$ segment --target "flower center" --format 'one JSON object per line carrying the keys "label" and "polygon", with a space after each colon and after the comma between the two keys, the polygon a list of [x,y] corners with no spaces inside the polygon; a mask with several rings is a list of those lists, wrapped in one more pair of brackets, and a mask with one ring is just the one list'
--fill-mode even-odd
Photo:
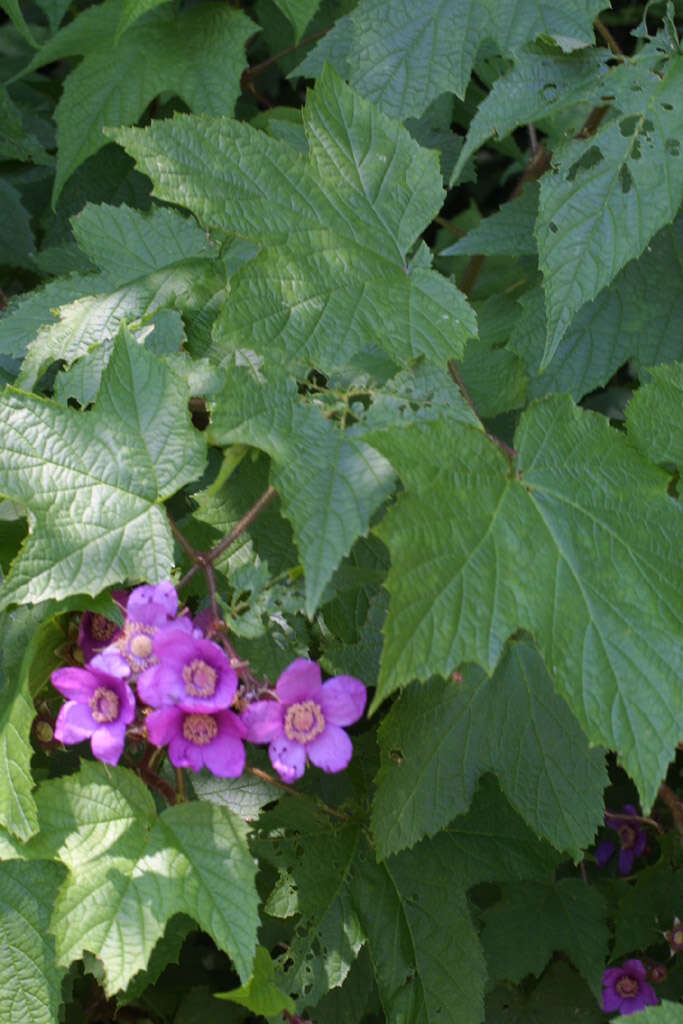
{"label": "flower center", "polygon": [[639,991],[639,985],[637,980],[625,975],[618,980],[615,987],[618,994],[621,998],[629,999],[637,996]]}
{"label": "flower center", "polygon": [[672,931],[670,945],[678,950],[683,950],[683,926]]}
{"label": "flower center", "polygon": [[206,714],[199,714],[193,713],[185,716],[182,728],[184,738],[195,745],[203,746],[208,744],[214,739],[218,732],[218,726],[214,716]]}
{"label": "flower center", "polygon": [[90,706],[92,717],[96,722],[105,723],[109,723],[114,721],[118,718],[120,704],[118,695],[112,690],[103,686],[96,689],[90,701]]}
{"label": "flower center", "polygon": [[117,631],[118,627],[115,623],[100,614],[94,614],[91,621],[91,631],[94,638],[100,645],[105,646]]}
{"label": "flower center", "polygon": [[636,829],[627,824],[624,824],[619,827],[618,832],[622,848],[627,850],[634,848],[638,835]]}
{"label": "flower center", "polygon": [[147,626],[141,623],[127,622],[117,644],[123,656],[134,671],[142,671],[157,661],[153,654],[152,637],[156,631],[155,627]]}
{"label": "flower center", "polygon": [[201,659],[195,659],[190,663],[184,666],[182,673],[186,688],[187,696],[210,697],[214,695],[216,689],[217,671]]}
{"label": "flower center", "polygon": [[302,702],[298,702],[289,706],[285,715],[284,730],[288,739],[301,743],[308,743],[323,732],[325,728],[325,720],[320,706],[312,700]]}

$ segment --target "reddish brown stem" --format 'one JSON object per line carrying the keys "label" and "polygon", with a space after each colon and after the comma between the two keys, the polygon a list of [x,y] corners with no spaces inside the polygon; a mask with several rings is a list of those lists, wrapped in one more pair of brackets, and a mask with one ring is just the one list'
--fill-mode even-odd
{"label": "reddish brown stem", "polygon": [[671,812],[674,824],[677,830],[683,835],[683,803],[678,797],[674,790],[665,783],[661,783],[658,794],[660,798],[669,808]]}
{"label": "reddish brown stem", "polygon": [[[449,360],[447,365],[450,375],[458,387],[463,397],[478,419],[480,418],[475,405],[471,397],[460,372],[459,368],[454,360]],[[518,453],[504,441],[487,431],[487,437],[497,445],[510,460],[516,458]]]}
{"label": "reddish brown stem", "polygon": [[274,63],[283,57],[293,52],[302,46],[314,41],[325,35],[330,30],[326,29],[310,35],[302,39],[297,43],[283,50],[261,62],[246,69],[242,75],[242,87],[246,88],[248,82],[259,75]]}

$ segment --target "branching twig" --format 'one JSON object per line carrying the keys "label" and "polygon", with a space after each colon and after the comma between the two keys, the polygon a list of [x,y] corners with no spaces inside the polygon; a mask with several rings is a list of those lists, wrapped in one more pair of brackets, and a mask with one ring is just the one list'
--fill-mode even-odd
{"label": "branching twig", "polygon": [[246,69],[242,75],[242,87],[246,88],[248,83],[281,58],[288,55],[307,43],[312,42],[327,34],[330,29],[324,29],[302,39],[297,43],[283,50],[261,62]]}
{"label": "branching twig", "polygon": [[596,18],[594,22],[595,29],[605,42],[611,51],[615,56],[624,57],[623,52],[607,27],[599,18]]}
{"label": "branching twig", "polygon": [[660,824],[653,819],[648,817],[609,811],[605,809],[604,817],[614,820],[620,820],[626,822],[636,822],[653,827],[658,833],[663,834],[664,830]]}
{"label": "branching twig", "polygon": [[[459,368],[454,360],[449,360],[447,365],[450,375],[458,387],[464,399],[479,420],[480,418],[478,412],[461,375]],[[504,441],[487,431],[486,436],[497,445],[510,460],[516,458],[518,453]]]}

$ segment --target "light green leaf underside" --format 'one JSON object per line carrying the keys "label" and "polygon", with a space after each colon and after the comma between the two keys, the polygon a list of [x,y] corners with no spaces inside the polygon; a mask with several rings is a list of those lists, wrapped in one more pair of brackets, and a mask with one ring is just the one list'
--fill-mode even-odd
{"label": "light green leaf underside", "polygon": [[683,1006],[669,1001],[664,1000],[659,1006],[651,1006],[647,1007],[643,1010],[639,1011],[642,1015],[639,1020],[639,1024],[673,1024],[683,1024]]}
{"label": "light green leaf underside", "polygon": [[64,184],[78,166],[107,142],[101,131],[105,125],[134,124],[154,98],[167,90],[181,97],[193,111],[216,114],[232,114],[240,89],[240,78],[245,65],[244,45],[256,27],[242,12],[208,2],[177,13],[166,5],[150,12],[144,22],[115,41],[128,14],[123,0],[109,0],[95,9],[87,10],[53,37],[38,53],[30,65],[31,69],[65,56],[84,54],[80,64],[68,75],[56,112],[58,149],[57,174],[52,195],[55,203]]}
{"label": "light green leaf underside", "polygon": [[635,359],[641,367],[683,358],[683,217],[679,215],[673,225],[665,227],[653,239],[639,258],[628,263],[609,286],[575,315],[550,364],[542,374],[538,372],[545,348],[546,334],[545,304],[541,287],[533,289],[520,300],[521,312],[516,315],[509,346],[523,358],[530,374],[529,393],[532,398],[552,392],[568,392],[577,400],[597,387],[604,386],[618,369],[630,359]]}
{"label": "light green leaf underside", "polygon": [[575,313],[601,291],[628,261],[640,255],[654,234],[677,215],[683,196],[683,156],[680,141],[683,130],[683,58],[674,55],[659,68],[653,61],[618,66],[605,79],[602,86],[614,97],[612,113],[595,134],[585,139],[572,139],[554,150],[552,171],[543,176],[536,233],[546,296],[547,336],[543,367],[551,360]]}
{"label": "light green leaf underside", "polygon": [[670,464],[680,469],[683,465],[683,363],[679,363],[652,368],[648,372],[648,381],[634,395],[628,406],[629,437],[652,462],[663,464]]}
{"label": "light green leaf underside", "polygon": [[371,100],[396,119],[419,116],[433,99],[443,92],[455,92],[460,98],[464,96],[479,47],[485,39],[493,39],[507,55],[541,34],[561,39],[563,49],[573,49],[593,42],[592,20],[605,3],[601,0],[537,0],[521,5],[515,0],[440,0],[436,4],[427,0],[362,0],[350,16],[341,20],[332,31],[296,69],[297,74],[311,76],[320,75],[323,60],[329,60],[360,94]]}
{"label": "light green leaf underside", "polygon": [[606,912],[605,898],[596,887],[587,887],[581,879],[566,878],[558,882],[546,884],[536,882],[508,883],[503,886],[502,900],[484,911],[482,941],[489,967],[489,980],[494,983],[503,980],[519,983],[530,973],[540,977],[554,951],[566,953],[591,987],[596,997],[600,997],[603,966],[608,954],[609,934],[605,920]]}
{"label": "light green leaf underside", "polygon": [[192,428],[187,410],[188,391],[186,383],[124,333],[120,336],[103,377],[100,397],[92,412],[82,413],[9,388],[0,397],[0,411],[4,427],[4,459],[0,469],[0,492],[28,509],[36,521],[5,582],[0,604],[33,602],[78,593],[98,594],[107,585],[129,578],[157,581],[167,576],[173,563],[173,542],[160,502],[203,472],[206,440]]}
{"label": "light green leaf underside", "polygon": [[158,122],[146,129],[123,129],[114,134],[153,182],[156,196],[189,207],[206,227],[218,228],[259,244],[262,251],[233,277],[229,297],[214,328],[213,356],[227,363],[237,349],[248,348],[303,374],[314,365],[328,372],[371,344],[382,346],[395,360],[406,361],[422,354],[440,365],[460,353],[467,337],[475,334],[475,318],[463,295],[442,276],[426,268],[407,271],[407,253],[417,237],[438,212],[443,200],[437,153],[421,149],[401,126],[392,122],[347,87],[329,68],[308,96],[303,118],[310,150],[307,156],[245,124],[186,116]]}
{"label": "light green leaf underside", "polygon": [[216,993],[216,998],[221,998],[244,1006],[254,1014],[267,1017],[279,1015],[286,1009],[291,1015],[295,1010],[295,1005],[292,999],[278,989],[273,980],[275,969],[271,956],[263,946],[256,946],[254,972],[246,984],[229,992]]}
{"label": "light green leaf underside", "polygon": [[407,488],[377,530],[392,552],[392,566],[386,584],[391,596],[377,701],[413,679],[448,674],[462,662],[473,661],[492,672],[508,636],[521,626],[532,632],[557,689],[565,696],[591,741],[618,751],[624,766],[638,785],[644,806],[650,805],[677,742],[677,723],[681,710],[680,671],[681,596],[672,567],[680,565],[681,523],[678,507],[666,494],[667,476],[642,459],[602,417],[576,409],[568,398],[555,396],[531,407],[523,416],[514,441],[519,454],[514,473],[500,450],[481,433],[461,425],[414,424],[409,435],[369,434],[367,440],[390,459]]}
{"label": "light green leaf underside", "polygon": [[54,907],[51,929],[55,933],[58,962],[67,965],[87,950],[103,960],[108,995],[119,990],[140,970],[144,968],[158,939],[163,935],[167,920],[176,913],[188,914],[231,958],[242,979],[250,976],[258,922],[255,865],[246,845],[246,826],[227,809],[200,802],[181,804],[157,814],[147,788],[127,769],[84,763],[78,774],[43,783],[37,794],[41,831],[31,844],[33,855],[58,858],[70,869]]}
{"label": "light green leaf underside", "polygon": [[393,489],[395,478],[390,463],[362,440],[347,435],[335,426],[315,407],[301,403],[294,387],[272,382],[257,383],[245,372],[232,371],[224,392],[217,400],[211,428],[212,440],[222,444],[240,443],[253,445],[267,452],[273,460],[272,482],[281,495],[284,515],[291,521],[299,554],[305,569],[307,615],[312,616],[318,605],[324,589],[343,556],[347,554],[356,538],[368,532],[371,515]]}
{"label": "light green leaf underside", "polygon": [[[439,680],[409,689],[395,705],[379,729],[382,760],[373,807],[373,828],[380,856],[388,855],[434,834],[468,808],[476,782],[485,771],[494,771],[507,798],[534,831],[558,848],[576,857],[591,843],[602,816],[604,787],[607,783],[603,753],[589,749],[587,741],[565,702],[555,694],[546,669],[537,652],[526,643],[515,643],[508,649],[490,680],[479,670],[468,670],[461,685]],[[400,750],[400,759],[391,754]]]}
{"label": "light green leaf underside", "polygon": [[0,861],[0,1000],[4,1020],[11,1024],[53,1024],[58,1019],[61,1002],[61,981],[64,971],[57,968],[54,940],[48,929],[52,909],[64,871],[61,866],[47,861],[26,862],[12,859]]}

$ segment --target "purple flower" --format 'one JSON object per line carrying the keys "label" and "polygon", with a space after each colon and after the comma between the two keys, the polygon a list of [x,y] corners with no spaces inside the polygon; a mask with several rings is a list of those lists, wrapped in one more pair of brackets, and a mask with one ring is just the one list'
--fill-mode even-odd
{"label": "purple flower", "polygon": [[641,961],[637,959],[632,959],[625,962],[621,968],[610,968],[604,971],[602,980],[603,990],[603,1010],[609,1013],[617,1011],[622,1015],[629,1015],[643,1009],[649,1005],[658,1005],[658,999],[652,987],[646,980],[646,969]]}
{"label": "purple flower", "polygon": [[204,764],[215,776],[236,778],[242,774],[246,759],[243,741],[246,736],[247,730],[240,718],[233,711],[223,710],[209,714],[184,711],[176,706],[168,706],[152,712],[146,718],[149,741],[158,746],[169,744],[169,759],[176,767],[188,767],[198,773]]}
{"label": "purple flower", "polygon": [[178,705],[183,711],[190,712],[210,713],[228,708],[232,704],[236,694],[238,682],[237,676],[227,656],[219,646],[211,641],[197,637],[178,628],[173,627],[157,632],[152,641],[153,654],[158,663],[143,672],[138,681],[138,694],[145,703],[157,708],[169,705]]}
{"label": "purple flower", "polygon": [[[637,809],[632,805],[623,805],[622,810],[624,816],[610,815],[605,817],[605,824],[618,833],[620,847],[619,862],[619,870],[622,875],[630,874],[635,859],[643,854],[647,841],[647,835],[644,829],[633,818],[638,815]],[[595,853],[595,857],[599,866],[604,867],[616,851],[616,845],[612,840],[607,840],[597,846]]]}
{"label": "purple flower", "polygon": [[[118,638],[122,631],[117,623],[100,614],[86,611],[81,618],[78,636],[78,644],[82,651],[86,662],[90,661],[94,656]],[[123,590],[113,590],[111,596],[116,604],[125,609],[129,594]]]}
{"label": "purple flower", "polygon": [[339,772],[347,767],[352,755],[352,742],[342,728],[356,722],[365,711],[366,689],[361,680],[348,676],[335,677],[322,684],[319,664],[305,659],[296,659],[281,675],[276,686],[277,701],[257,701],[247,707],[242,717],[248,729],[248,739],[255,743],[269,743],[270,762],[285,782],[293,782],[304,774],[307,759],[326,772]]}
{"label": "purple flower", "polygon": [[111,765],[117,764],[123,749],[127,725],[133,721],[135,714],[135,696],[122,677],[122,669],[120,659],[106,655],[97,655],[86,668],[66,667],[52,672],[52,682],[56,689],[68,698],[58,714],[54,735],[57,740],[67,745],[78,743],[90,738],[93,756]]}
{"label": "purple flower", "polygon": [[145,585],[135,588],[128,597],[124,627],[117,638],[106,649],[106,653],[117,653],[128,665],[130,674],[136,675],[148,668],[156,661],[153,652],[152,639],[157,632],[173,622],[174,626],[191,631],[192,625],[189,618],[174,620],[178,609],[178,596],[173,584],[167,580],[155,585]]}

